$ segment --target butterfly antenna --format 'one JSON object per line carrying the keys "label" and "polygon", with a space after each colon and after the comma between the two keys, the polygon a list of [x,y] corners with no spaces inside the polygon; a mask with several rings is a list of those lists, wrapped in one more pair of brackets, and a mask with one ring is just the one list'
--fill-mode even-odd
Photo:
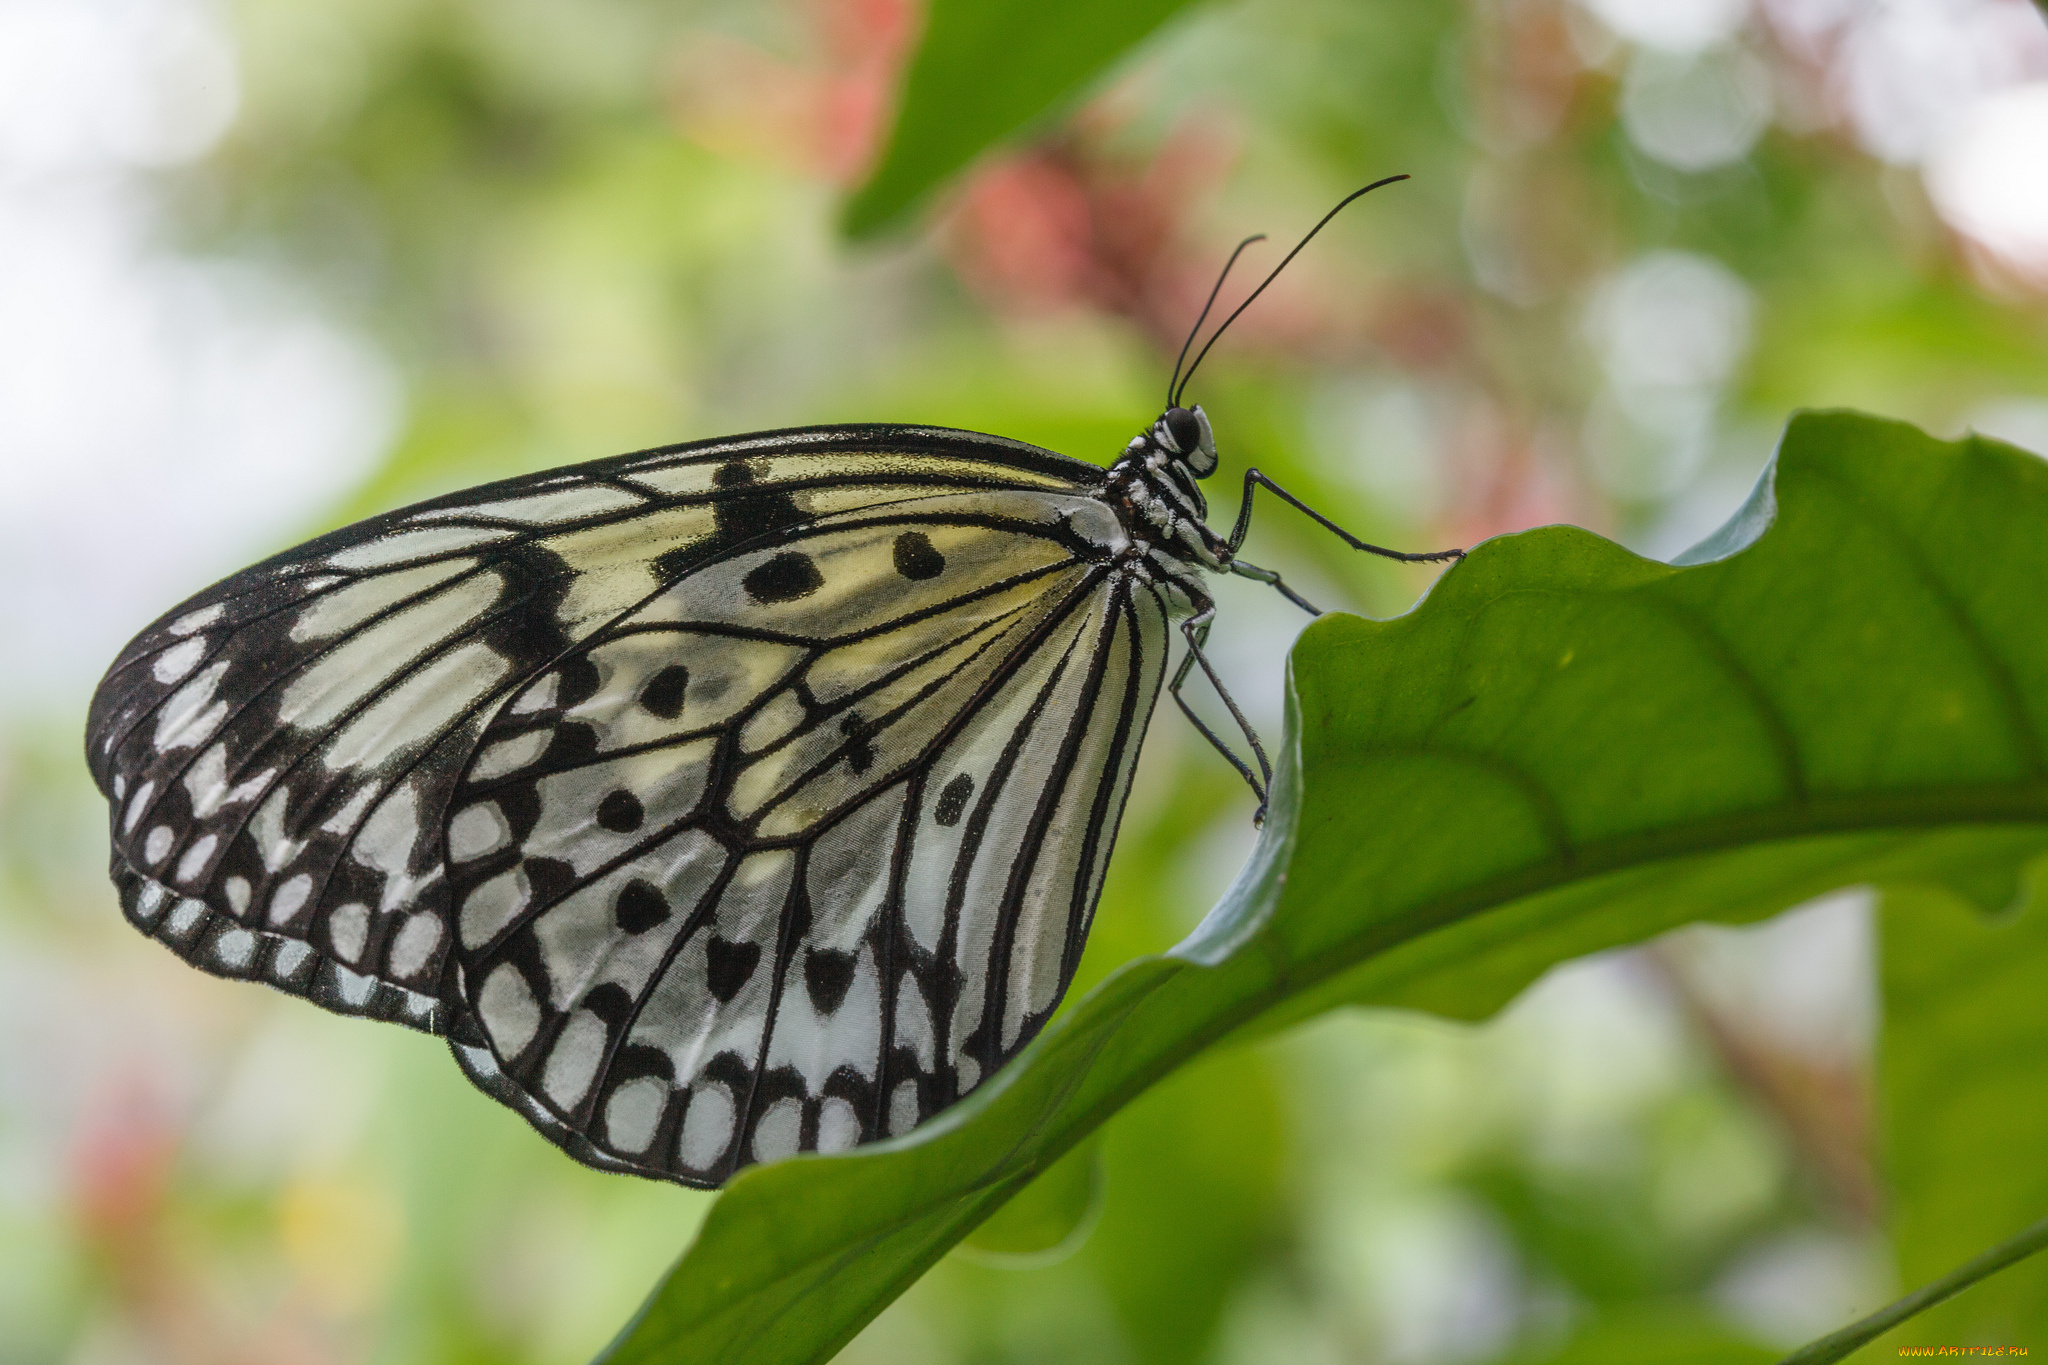
{"label": "butterfly antenna", "polygon": [[1282,260],[1265,279],[1214,331],[1184,375],[1177,378],[1177,388],[1169,391],[1169,406],[1178,406],[1187,385],[1215,342],[1323,228],[1353,201],[1374,190],[1411,177],[1404,174],[1384,178],[1349,194],[1327,213]]}
{"label": "butterfly antenna", "polygon": [[1262,233],[1246,237],[1233,251],[1219,275],[1203,308],[1194,323],[1178,355],[1167,393],[1167,406],[1174,406],[1175,387],[1179,379],[1181,367],[1195,338],[1212,309],[1224,282],[1242,252],[1253,243],[1264,240],[1267,236]]}

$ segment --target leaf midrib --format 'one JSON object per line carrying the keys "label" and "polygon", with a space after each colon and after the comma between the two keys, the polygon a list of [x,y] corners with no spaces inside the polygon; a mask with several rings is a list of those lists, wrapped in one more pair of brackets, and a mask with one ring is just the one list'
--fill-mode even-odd
{"label": "leaf midrib", "polygon": [[1675,825],[1579,843],[1558,856],[1499,874],[1380,920],[1310,956],[1281,998],[1324,980],[1376,954],[1464,920],[1578,882],[1666,862],[1829,835],[1901,833],[1969,825],[2000,826],[2048,824],[2048,783],[2031,782],[1995,785],[1979,784],[1821,797],[1691,820]]}

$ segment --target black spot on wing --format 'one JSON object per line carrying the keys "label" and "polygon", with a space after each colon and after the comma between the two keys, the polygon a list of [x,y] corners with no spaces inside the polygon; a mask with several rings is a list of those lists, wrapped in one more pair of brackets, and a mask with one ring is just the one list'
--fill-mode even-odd
{"label": "black spot on wing", "polygon": [[851,983],[855,966],[855,956],[840,950],[812,948],[807,951],[804,967],[805,984],[813,1006],[819,1014],[829,1016],[837,1011]]}
{"label": "black spot on wing", "polygon": [[632,995],[618,982],[606,982],[595,987],[581,997],[580,1005],[587,1008],[606,1024],[608,1031],[614,1032],[629,1021],[633,1013],[634,1003]]}
{"label": "black spot on wing", "polygon": [[875,753],[870,737],[874,728],[856,714],[850,713],[841,720],[841,731],[846,736],[845,757],[848,765],[855,774],[865,774],[874,763]]}
{"label": "black spot on wing", "polygon": [[638,829],[644,821],[645,811],[640,801],[631,791],[615,790],[601,800],[596,811],[597,822],[603,827],[617,833],[630,833]]}
{"label": "black spot on wing", "polygon": [[[714,507],[718,534],[726,544],[734,544],[807,520],[806,514],[799,509],[789,493],[772,489],[762,489],[720,499]],[[749,489],[756,483],[753,467],[743,460],[733,460],[721,465],[713,475],[714,486],[722,490]]]}
{"label": "black spot on wing", "polygon": [[645,879],[632,879],[620,892],[614,906],[616,921],[624,932],[638,934],[655,927],[666,921],[671,912],[667,899],[659,889]]}
{"label": "black spot on wing", "polygon": [[778,603],[796,600],[809,595],[823,585],[823,577],[809,556],[798,551],[785,551],[774,556],[748,573],[742,581],[747,592],[759,602]]}
{"label": "black spot on wing", "polygon": [[974,790],[974,780],[970,774],[962,772],[949,781],[941,791],[936,805],[935,820],[941,826],[950,827],[957,824]]}
{"label": "black spot on wing", "polygon": [[580,704],[596,694],[602,680],[598,667],[586,654],[580,652],[563,661],[559,669],[561,679],[555,705],[565,710]]}
{"label": "black spot on wing", "polygon": [[573,767],[586,766],[596,760],[599,738],[595,727],[583,722],[567,721],[556,725],[539,765],[550,771]]}
{"label": "black spot on wing", "polygon": [[565,861],[543,857],[532,857],[524,860],[523,868],[532,892],[531,904],[538,908],[549,906],[562,899],[574,889],[577,879],[573,866]]}
{"label": "black spot on wing", "polygon": [[659,718],[671,720],[677,717],[682,710],[688,679],[688,670],[679,664],[665,667],[654,675],[643,689],[640,698],[641,706]]}
{"label": "black spot on wing", "polygon": [[751,976],[761,956],[761,945],[751,942],[730,942],[713,936],[707,943],[707,987],[721,1004],[730,1003]]}
{"label": "black spot on wing", "polygon": [[907,579],[927,580],[937,576],[944,569],[946,561],[943,556],[932,544],[928,535],[918,531],[907,531],[898,536],[893,544],[893,560],[897,572]]}
{"label": "black spot on wing", "polygon": [[651,562],[658,581],[667,584],[677,580],[719,548],[715,543],[708,548],[701,543],[693,543],[678,546],[655,556]]}

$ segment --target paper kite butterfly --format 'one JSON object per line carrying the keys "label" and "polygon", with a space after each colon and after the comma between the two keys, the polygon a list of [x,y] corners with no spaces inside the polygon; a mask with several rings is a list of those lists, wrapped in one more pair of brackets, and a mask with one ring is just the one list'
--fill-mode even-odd
{"label": "paper kite butterfly", "polygon": [[[189,599],[136,637],[102,680],[89,715],[88,761],[111,806],[112,874],[128,919],[200,969],[277,986],[328,1008],[445,1035],[470,1079],[586,1164],[708,1187],[755,1162],[899,1135],[966,1094],[1026,1045],[1059,1003],[1081,955],[1146,725],[1163,683],[1176,695],[1201,653],[1214,609],[1203,576],[1231,572],[1271,584],[1312,612],[1275,574],[1239,559],[1255,486],[1302,505],[1254,470],[1232,535],[1211,531],[1199,485],[1219,464],[1212,428],[1177,367],[1165,412],[1106,469],[1001,437],[917,426],[821,426],[679,445],[484,486],[369,519],[262,562]],[[1232,702],[1260,770],[1230,758],[1263,798],[1265,755]],[[1188,651],[1168,684],[1168,650],[1176,622]]]}

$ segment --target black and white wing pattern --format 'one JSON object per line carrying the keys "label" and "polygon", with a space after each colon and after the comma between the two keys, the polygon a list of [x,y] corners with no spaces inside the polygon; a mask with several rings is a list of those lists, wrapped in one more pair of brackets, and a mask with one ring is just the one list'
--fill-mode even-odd
{"label": "black and white wing pattern", "polygon": [[468,1075],[586,1163],[707,1186],[751,1162],[899,1134],[965,1093],[1031,1039],[1059,1001],[1078,961],[1144,729],[1163,679],[1169,624],[1187,601],[1127,564],[1130,540],[1095,467],[1002,438],[924,428],[838,426],[679,446],[476,489],[358,524],[243,571],[179,607],[135,639],[103,680],[89,717],[88,759],[112,810],[113,874],[129,919],[204,970],[271,983],[328,1007],[446,1034]]}

